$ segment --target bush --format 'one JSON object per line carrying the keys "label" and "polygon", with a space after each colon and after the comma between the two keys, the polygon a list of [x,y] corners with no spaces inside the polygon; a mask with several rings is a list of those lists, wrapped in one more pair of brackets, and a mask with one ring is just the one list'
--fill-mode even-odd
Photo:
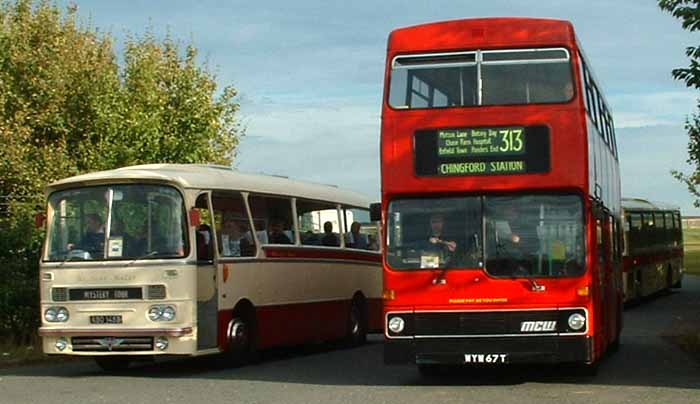
{"label": "bush", "polygon": [[13,219],[5,218],[0,221],[0,267],[2,271],[0,278],[0,342],[8,342],[18,344],[28,344],[35,340],[39,323],[39,302],[38,267],[40,246],[43,238],[43,231],[38,231],[34,226],[34,209],[28,208],[14,212]]}

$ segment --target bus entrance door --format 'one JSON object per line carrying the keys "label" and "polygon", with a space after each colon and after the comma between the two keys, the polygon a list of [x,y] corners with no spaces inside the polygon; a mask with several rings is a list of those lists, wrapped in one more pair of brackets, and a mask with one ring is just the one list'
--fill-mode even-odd
{"label": "bus entrance door", "polygon": [[218,294],[216,278],[216,268],[213,261],[215,245],[212,208],[209,193],[204,193],[199,196],[194,209],[199,211],[200,223],[196,231],[197,286],[197,350],[217,348],[217,336]]}

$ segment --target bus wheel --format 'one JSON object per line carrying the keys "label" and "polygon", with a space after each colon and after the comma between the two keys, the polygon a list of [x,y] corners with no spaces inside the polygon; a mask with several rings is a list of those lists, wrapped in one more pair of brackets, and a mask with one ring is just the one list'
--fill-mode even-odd
{"label": "bus wheel", "polygon": [[247,313],[235,313],[229,325],[228,337],[229,339],[229,350],[228,354],[231,363],[235,366],[240,366],[254,361],[257,357],[257,352],[255,348],[254,327],[255,323],[251,314]]}
{"label": "bus wheel", "polygon": [[667,274],[666,291],[670,294],[674,286],[673,281],[673,268],[669,265],[667,269]]}
{"label": "bus wheel", "polygon": [[128,369],[130,364],[131,360],[128,356],[98,356],[93,358],[97,365],[104,371],[112,372],[117,371],[122,371]]}
{"label": "bus wheel", "polygon": [[364,305],[360,297],[355,297],[352,301],[348,319],[348,333],[346,339],[348,345],[353,347],[361,345],[366,342],[367,333],[366,314],[364,309]]}

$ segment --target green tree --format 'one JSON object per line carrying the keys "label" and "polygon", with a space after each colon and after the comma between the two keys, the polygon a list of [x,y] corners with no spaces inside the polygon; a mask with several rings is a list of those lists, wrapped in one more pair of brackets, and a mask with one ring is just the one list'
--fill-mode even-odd
{"label": "green tree", "polygon": [[[36,303],[38,247],[42,234],[32,231],[31,217],[43,204],[43,186],[54,180],[86,172],[142,163],[204,163],[231,164],[243,129],[239,126],[236,90],[232,87],[218,88],[213,74],[207,65],[198,63],[197,50],[193,45],[183,45],[169,37],[159,41],[152,33],[127,38],[121,59],[115,54],[113,37],[80,20],[76,5],[64,10],[48,0],[0,0],[0,265],[4,270],[0,279],[0,339],[12,333],[21,341],[34,332],[38,310]],[[20,302],[16,296],[29,296]]]}
{"label": "green tree", "polygon": [[[695,198],[694,205],[700,208],[700,112],[696,112],[686,119],[685,128],[689,136],[687,163],[694,167],[693,172],[688,174],[673,170],[673,175],[687,185],[688,189]],[[691,32],[700,30],[700,0],[658,0],[659,7],[681,21],[683,28]],[[672,69],[673,79],[684,81],[687,87],[700,90],[700,46],[690,46],[686,48],[686,56],[691,60],[688,67]],[[700,100],[698,100],[698,110],[700,111]]]}

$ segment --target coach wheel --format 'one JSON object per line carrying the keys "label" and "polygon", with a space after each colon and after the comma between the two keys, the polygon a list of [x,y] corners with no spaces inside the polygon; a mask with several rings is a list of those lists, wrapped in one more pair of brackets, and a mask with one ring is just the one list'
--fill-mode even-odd
{"label": "coach wheel", "polygon": [[348,330],[347,341],[349,346],[358,346],[364,344],[366,341],[367,332],[366,317],[361,299],[355,297],[352,302],[349,314],[348,323]]}
{"label": "coach wheel", "polygon": [[229,345],[229,355],[234,366],[239,366],[256,360],[256,353],[254,341],[254,322],[251,315],[241,315],[235,314],[229,325],[228,331]]}
{"label": "coach wheel", "polygon": [[122,371],[128,369],[131,361],[130,357],[124,356],[101,356],[99,357],[93,357],[96,363],[102,370],[110,372],[118,371]]}

